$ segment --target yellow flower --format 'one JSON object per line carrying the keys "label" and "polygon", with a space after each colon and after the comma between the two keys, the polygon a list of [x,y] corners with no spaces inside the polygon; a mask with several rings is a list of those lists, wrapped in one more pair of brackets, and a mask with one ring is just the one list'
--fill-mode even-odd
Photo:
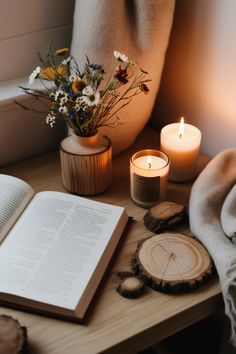
{"label": "yellow flower", "polygon": [[65,76],[63,75],[67,74],[67,67],[63,65],[59,65],[57,68],[57,72],[62,76]]}
{"label": "yellow flower", "polygon": [[75,94],[77,94],[83,90],[85,88],[86,84],[83,80],[75,80],[72,84],[72,89]]}
{"label": "yellow flower", "polygon": [[69,49],[67,48],[64,48],[56,50],[55,55],[58,56],[62,56],[68,53]]}
{"label": "yellow flower", "polygon": [[41,79],[52,80],[56,79],[55,78],[55,69],[51,67],[47,67],[43,69],[41,69],[40,74],[41,75],[39,75]]}
{"label": "yellow flower", "polygon": [[67,73],[67,67],[62,65],[60,65],[56,68],[51,67],[47,67],[43,69],[41,69],[39,76],[42,79],[48,80],[55,81],[58,76],[59,75],[63,76],[64,75]]}

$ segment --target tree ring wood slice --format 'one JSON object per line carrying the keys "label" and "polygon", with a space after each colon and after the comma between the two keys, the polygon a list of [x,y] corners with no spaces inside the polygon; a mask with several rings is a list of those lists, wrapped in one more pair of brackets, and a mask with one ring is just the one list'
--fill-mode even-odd
{"label": "tree ring wood slice", "polygon": [[147,229],[148,229],[155,233],[158,233],[169,230],[182,223],[187,219],[187,209],[184,205],[177,203],[168,201],[164,201],[159,203],[155,206],[148,210],[148,211],[144,216],[144,223]]}
{"label": "tree ring wood slice", "polygon": [[9,316],[4,315],[0,315],[0,354],[23,354],[27,353],[28,348],[27,343],[27,334],[26,329],[25,327],[21,327],[19,322],[15,319]]}
{"label": "tree ring wood slice", "polygon": [[134,276],[130,276],[122,280],[117,288],[117,292],[121,295],[128,298],[134,298],[138,297],[143,294],[143,293],[145,289],[143,281],[133,275]]}
{"label": "tree ring wood slice", "polygon": [[171,293],[176,293],[182,291],[186,291],[194,289],[198,287],[203,283],[211,276],[213,269],[212,261],[207,251],[200,242],[189,236],[178,233],[163,233],[156,236],[152,236],[139,242],[136,252],[131,261],[131,267],[135,274],[143,280],[145,284],[152,287],[153,289]]}

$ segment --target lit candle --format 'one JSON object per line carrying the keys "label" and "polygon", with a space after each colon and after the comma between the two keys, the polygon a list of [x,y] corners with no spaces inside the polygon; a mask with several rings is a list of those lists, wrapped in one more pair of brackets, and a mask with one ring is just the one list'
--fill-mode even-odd
{"label": "lit candle", "polygon": [[168,179],[169,163],[169,158],[163,152],[155,150],[148,150],[143,150],[136,153],[131,157],[130,164],[130,191],[131,199],[138,205],[144,208],[149,208],[155,205],[160,200],[164,200],[166,196],[167,183]]}
{"label": "lit candle", "polygon": [[194,126],[189,124],[185,124],[183,118],[181,118],[181,123],[176,123],[170,124],[161,129],[161,149],[169,156],[170,160],[170,168],[169,179],[173,181],[186,181],[190,180],[195,177],[196,173],[200,146],[201,140],[201,133],[199,129]]}

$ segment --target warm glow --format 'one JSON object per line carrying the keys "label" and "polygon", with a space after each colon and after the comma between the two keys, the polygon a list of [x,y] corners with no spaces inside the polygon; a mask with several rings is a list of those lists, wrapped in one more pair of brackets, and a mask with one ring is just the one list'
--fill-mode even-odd
{"label": "warm glow", "polygon": [[179,137],[181,138],[183,136],[184,132],[184,119],[185,118],[181,117],[179,128]]}
{"label": "warm glow", "polygon": [[148,155],[147,158],[148,167],[151,168],[152,159],[150,155]]}

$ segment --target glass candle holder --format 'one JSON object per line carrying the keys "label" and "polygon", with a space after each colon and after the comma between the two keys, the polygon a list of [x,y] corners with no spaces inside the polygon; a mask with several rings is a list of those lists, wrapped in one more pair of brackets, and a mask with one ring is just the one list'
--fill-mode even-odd
{"label": "glass candle holder", "polygon": [[167,155],[161,151],[150,149],[147,149],[137,152],[131,157],[130,162],[130,196],[134,203],[143,208],[149,208],[155,205],[160,201],[165,200],[166,196],[168,178],[169,166],[169,159]]}

